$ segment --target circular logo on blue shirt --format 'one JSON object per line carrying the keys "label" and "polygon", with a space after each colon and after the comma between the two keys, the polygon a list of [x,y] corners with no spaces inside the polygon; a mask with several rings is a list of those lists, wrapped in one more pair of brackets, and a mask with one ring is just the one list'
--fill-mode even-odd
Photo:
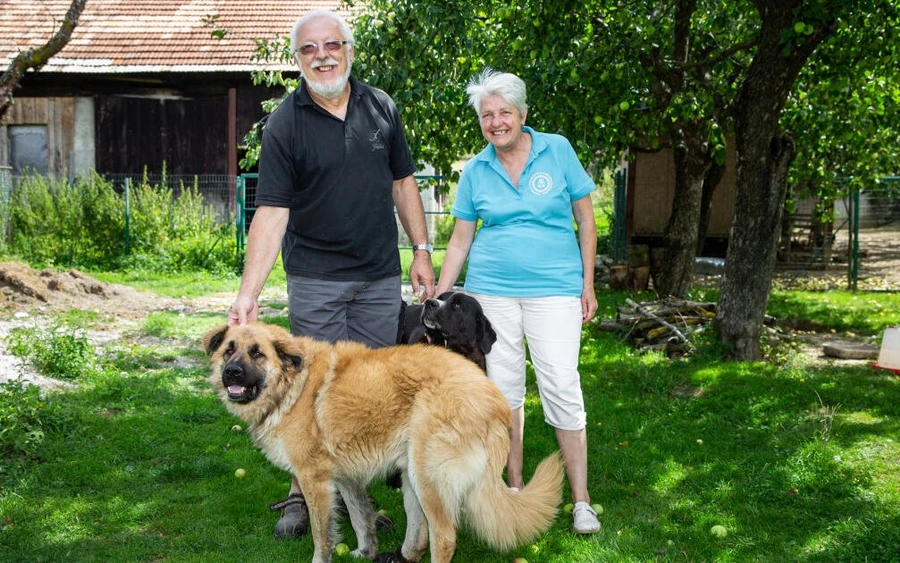
{"label": "circular logo on blue shirt", "polygon": [[553,180],[551,175],[545,172],[536,172],[531,178],[529,184],[530,191],[534,194],[539,196],[548,193],[553,187]]}

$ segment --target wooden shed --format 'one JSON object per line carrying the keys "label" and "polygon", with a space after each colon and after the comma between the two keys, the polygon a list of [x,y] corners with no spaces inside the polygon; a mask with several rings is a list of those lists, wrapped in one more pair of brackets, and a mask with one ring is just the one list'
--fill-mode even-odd
{"label": "wooden shed", "polygon": [[[675,170],[673,151],[667,148],[654,152],[637,152],[632,160],[628,161],[626,199],[626,238],[630,244],[647,245],[653,248],[661,245],[664,232],[671,213],[674,198]],[[726,155],[725,172],[715,191],[711,205],[709,224],[704,254],[715,256],[724,256],[733,216],[736,186],[736,165],[734,143],[729,143]]]}
{"label": "wooden shed", "polygon": [[[269,65],[253,60],[256,39],[287,36],[296,18],[311,9],[336,9],[340,0],[297,1],[267,0],[225,1],[156,0],[147,3],[128,0],[89,0],[68,44],[39,71],[28,73],[14,94],[15,104],[0,126],[0,166],[10,166],[14,176],[28,168],[57,177],[82,175],[93,169],[104,174],[160,173],[164,166],[168,174],[238,174],[239,144],[254,122],[265,116],[260,102],[282,94],[253,84],[250,71],[266,68],[298,73],[294,64]],[[5,0],[0,15],[0,64],[6,65],[18,52],[43,44],[56,32],[71,0]]]}

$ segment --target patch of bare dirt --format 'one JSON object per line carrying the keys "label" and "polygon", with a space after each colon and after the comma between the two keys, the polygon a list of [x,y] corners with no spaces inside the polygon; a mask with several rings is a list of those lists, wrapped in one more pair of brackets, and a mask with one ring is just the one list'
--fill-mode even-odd
{"label": "patch of bare dirt", "polygon": [[38,271],[25,264],[17,262],[1,262],[0,267],[0,307],[17,310],[30,310],[36,308],[51,310],[63,310],[75,307],[81,309],[113,314],[126,317],[141,316],[150,311],[169,308],[176,305],[175,300],[136,290],[129,287],[101,282],[75,269],[59,272],[48,269]]}
{"label": "patch of bare dirt", "polygon": [[[900,225],[893,224],[878,228],[861,230],[859,234],[859,257],[857,289],[868,291],[900,291]],[[843,233],[836,242],[833,251],[833,263],[826,268],[820,267],[796,270],[784,270],[776,272],[775,283],[778,287],[816,290],[847,289],[849,276],[849,243],[847,235]]]}
{"label": "patch of bare dirt", "polygon": [[[825,333],[803,331],[791,334],[791,338],[800,344],[799,350],[807,365],[814,367],[824,367],[830,365],[869,367],[873,365],[878,355],[876,336],[841,335]],[[840,357],[834,354],[842,354],[849,357]],[[840,349],[846,349],[842,353]]]}
{"label": "patch of bare dirt", "polygon": [[25,363],[7,352],[6,337],[15,327],[47,325],[57,314],[74,308],[100,313],[104,320],[92,328],[86,335],[93,345],[101,346],[120,340],[126,332],[136,329],[147,315],[156,311],[172,310],[185,313],[206,312],[221,312],[223,321],[234,295],[218,295],[196,299],[177,299],[160,296],[151,292],[142,292],[130,287],[102,282],[78,270],[57,271],[48,269],[36,270],[25,264],[17,262],[0,262],[0,353],[0,383],[16,377],[45,388],[65,387],[65,383],[42,376]]}

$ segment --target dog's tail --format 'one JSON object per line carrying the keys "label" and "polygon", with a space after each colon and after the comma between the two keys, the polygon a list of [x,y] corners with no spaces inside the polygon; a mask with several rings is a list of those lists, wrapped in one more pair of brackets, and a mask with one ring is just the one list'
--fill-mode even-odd
{"label": "dog's tail", "polygon": [[559,452],[544,459],[538,466],[530,482],[520,491],[510,490],[500,477],[507,456],[504,452],[498,457],[495,449],[489,462],[490,467],[481,482],[477,484],[466,500],[466,514],[468,523],[477,535],[497,550],[506,551],[531,541],[548,530],[554,521],[561,503],[564,466]]}

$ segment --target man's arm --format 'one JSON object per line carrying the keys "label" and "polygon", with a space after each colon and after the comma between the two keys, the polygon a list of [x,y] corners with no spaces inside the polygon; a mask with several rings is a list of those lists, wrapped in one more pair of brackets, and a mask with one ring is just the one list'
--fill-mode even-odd
{"label": "man's arm", "polygon": [[277,258],[286,229],[289,216],[289,208],[261,206],[255,212],[248,234],[244,269],[238,294],[228,314],[228,325],[244,324],[258,320],[258,298]]}
{"label": "man's arm", "polygon": [[[425,215],[417,184],[413,175],[393,181],[393,198],[401,224],[413,245],[424,244],[428,242]],[[435,278],[430,253],[424,250],[416,250],[409,274],[413,292],[417,294],[424,289],[424,298],[431,298],[434,294],[434,284]]]}

